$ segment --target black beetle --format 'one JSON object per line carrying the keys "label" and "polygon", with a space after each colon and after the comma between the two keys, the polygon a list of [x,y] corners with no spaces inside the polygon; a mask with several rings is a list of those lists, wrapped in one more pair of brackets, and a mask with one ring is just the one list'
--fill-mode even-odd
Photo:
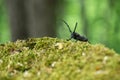
{"label": "black beetle", "polygon": [[67,23],[67,22],[63,21],[65,20],[62,20],[67,26],[71,34],[71,37],[67,40],[71,40],[73,37],[73,39],[85,42],[88,42],[88,39],[86,37],[82,36],[79,34],[75,32],[77,26],[77,22],[76,21],[75,27],[73,33],[71,30],[68,24]]}

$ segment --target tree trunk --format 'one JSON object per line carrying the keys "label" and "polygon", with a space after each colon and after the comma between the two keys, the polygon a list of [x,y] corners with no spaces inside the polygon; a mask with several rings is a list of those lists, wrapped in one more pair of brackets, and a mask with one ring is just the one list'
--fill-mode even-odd
{"label": "tree trunk", "polygon": [[88,35],[88,26],[89,26],[86,13],[85,5],[85,1],[84,0],[80,0],[81,10],[81,15],[83,26],[83,31],[86,36]]}
{"label": "tree trunk", "polygon": [[56,0],[7,0],[8,11],[9,13],[11,29],[12,36],[12,40],[14,41],[18,39],[25,39],[29,37],[38,37],[49,36],[53,36],[51,37],[55,36],[55,25],[56,27],[55,21],[56,17],[55,12],[56,4]]}

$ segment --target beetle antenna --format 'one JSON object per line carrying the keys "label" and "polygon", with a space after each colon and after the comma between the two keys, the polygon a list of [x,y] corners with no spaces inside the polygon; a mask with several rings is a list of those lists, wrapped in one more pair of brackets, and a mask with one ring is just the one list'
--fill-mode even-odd
{"label": "beetle antenna", "polygon": [[78,23],[76,21],[75,27],[73,32],[77,31],[76,30],[77,25]]}
{"label": "beetle antenna", "polygon": [[65,20],[62,20],[67,26],[70,32],[72,33],[72,32],[68,24],[66,23],[68,22],[63,21]]}

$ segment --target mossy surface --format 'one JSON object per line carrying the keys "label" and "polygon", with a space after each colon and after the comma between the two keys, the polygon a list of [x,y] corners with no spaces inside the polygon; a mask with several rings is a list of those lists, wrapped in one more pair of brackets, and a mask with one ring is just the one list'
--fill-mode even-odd
{"label": "mossy surface", "polygon": [[0,47],[0,80],[120,80],[120,55],[119,55],[112,50],[111,50],[100,44],[93,45],[86,42],[82,42],[78,41],[74,42],[75,41],[68,41],[60,39],[47,37],[42,37],[44,38],[33,38],[25,40],[19,40],[15,42],[9,42],[5,44],[1,44]]}

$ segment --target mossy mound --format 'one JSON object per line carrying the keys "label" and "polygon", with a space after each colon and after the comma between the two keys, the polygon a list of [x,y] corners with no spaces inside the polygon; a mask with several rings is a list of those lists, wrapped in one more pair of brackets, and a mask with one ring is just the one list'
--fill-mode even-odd
{"label": "mossy mound", "polygon": [[119,55],[112,50],[109,49],[100,44],[93,45],[86,42],[82,42],[78,41],[76,42],[72,41],[60,40],[62,39],[43,37],[45,38],[33,38],[26,40],[19,40],[15,42],[10,42],[5,44],[1,44],[0,47],[0,80],[120,80],[120,76],[119,78],[120,72],[120,55]]}

